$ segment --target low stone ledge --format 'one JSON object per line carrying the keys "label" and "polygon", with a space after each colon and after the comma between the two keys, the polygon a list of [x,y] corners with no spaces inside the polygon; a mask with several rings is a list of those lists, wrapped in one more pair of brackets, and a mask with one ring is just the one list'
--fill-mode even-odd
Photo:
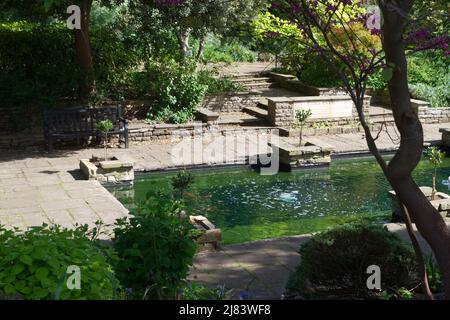
{"label": "low stone ledge", "polygon": [[269,143],[270,146],[273,147],[275,153],[279,153],[279,160],[282,167],[288,170],[301,167],[320,166],[329,165],[331,162],[331,156],[333,149],[331,148],[318,146],[307,142],[304,146],[300,146],[293,144],[280,141],[280,143],[276,144]]}
{"label": "low stone ledge", "polygon": [[99,182],[104,185],[132,185],[134,181],[134,166],[133,162],[120,160],[119,158],[114,158],[113,160],[99,161],[98,166],[89,159],[81,159],[79,166],[84,176],[88,180],[95,180]]}

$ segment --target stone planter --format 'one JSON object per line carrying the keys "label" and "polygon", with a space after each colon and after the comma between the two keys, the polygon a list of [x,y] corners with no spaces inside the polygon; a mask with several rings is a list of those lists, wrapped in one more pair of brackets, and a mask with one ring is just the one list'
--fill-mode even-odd
{"label": "stone planter", "polygon": [[90,159],[84,159],[80,160],[80,169],[87,180],[96,180],[105,185],[133,185],[134,178],[134,174],[133,163],[126,161],[124,161],[114,156],[111,160],[104,161],[100,161],[96,163],[91,161]]}
{"label": "stone planter", "polygon": [[[440,192],[435,192],[435,199],[431,201],[432,189],[433,188],[425,186],[419,187],[424,194],[428,198],[431,203],[439,212],[444,218],[448,217],[450,213],[450,195]],[[396,195],[395,191],[389,191],[389,197],[391,198],[392,216],[392,222],[404,222],[401,210],[398,199]],[[411,216],[412,223],[414,223],[414,221]]]}
{"label": "stone planter", "polygon": [[331,157],[332,149],[319,146],[307,142],[304,146],[299,147],[297,143],[292,143],[284,142],[277,145],[273,144],[274,151],[275,155],[278,151],[281,169],[290,170],[294,168],[316,166],[328,166],[331,162]]}

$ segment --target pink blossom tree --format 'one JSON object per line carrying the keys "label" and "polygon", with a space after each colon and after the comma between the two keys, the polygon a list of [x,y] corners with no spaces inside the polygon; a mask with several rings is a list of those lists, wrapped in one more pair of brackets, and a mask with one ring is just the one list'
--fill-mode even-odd
{"label": "pink blossom tree", "polygon": [[[372,12],[365,7],[368,1],[358,0],[281,0],[272,2],[271,12],[297,26],[301,35],[291,40],[300,42],[311,52],[318,54],[339,77],[344,88],[352,99],[356,107],[369,149],[400,200],[406,220],[407,228],[417,254],[425,294],[432,300],[432,295],[428,288],[424,261],[412,229],[411,220],[415,221],[417,228],[432,249],[442,273],[446,296],[450,299],[450,231],[443,218],[421,191],[411,175],[421,159],[423,148],[424,137],[421,123],[411,104],[407,78],[407,53],[424,50],[442,50],[444,55],[449,56],[448,44],[449,40],[448,35],[434,36],[432,30],[419,27],[421,22],[412,20],[410,13],[414,0],[382,0],[374,1],[377,5]],[[376,141],[379,135],[373,136],[363,108],[368,76],[380,70],[387,81],[393,117],[401,138],[399,147],[394,157],[388,163],[384,160],[377,146]],[[366,32],[358,31],[361,25],[366,28]],[[377,37],[379,41],[374,41],[373,37]]]}

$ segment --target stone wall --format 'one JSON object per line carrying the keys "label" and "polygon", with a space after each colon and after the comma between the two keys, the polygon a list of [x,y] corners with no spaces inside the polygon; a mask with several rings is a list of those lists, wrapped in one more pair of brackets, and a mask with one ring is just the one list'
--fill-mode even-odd
{"label": "stone wall", "polygon": [[210,94],[206,95],[201,106],[203,108],[216,112],[220,113],[224,113],[239,112],[246,107],[255,107],[258,103],[261,97],[261,92],[257,91],[250,92],[233,92]]}
{"label": "stone wall", "polygon": [[9,108],[0,108],[0,132],[11,132],[13,133],[32,128],[40,125],[41,118],[39,112],[32,108],[22,107],[24,108],[13,107]]}
{"label": "stone wall", "polygon": [[420,119],[422,123],[443,123],[450,122],[450,108],[433,108],[425,106],[419,106],[418,109],[419,119]]}
{"label": "stone wall", "polygon": [[[231,126],[227,127],[214,125],[203,123],[197,123],[193,124],[173,125],[165,125],[165,124],[150,126],[145,126],[138,128],[134,128],[130,129],[129,137],[131,144],[138,144],[150,141],[158,141],[177,140],[186,137],[192,137],[195,135],[207,134],[211,136],[223,136],[229,134],[238,134],[251,131],[264,133],[268,133],[275,128],[261,128],[255,129],[251,127],[237,127]],[[115,143],[118,138],[114,138],[113,142]]]}
{"label": "stone wall", "polygon": [[275,73],[270,72],[266,74],[271,78],[281,87],[290,90],[295,91],[307,96],[321,96],[340,95],[344,95],[347,93],[343,89],[337,88],[323,88],[307,85],[298,80],[295,76]]}
{"label": "stone wall", "polygon": [[[334,122],[343,120],[350,121],[358,119],[356,108],[353,102],[349,96],[332,96],[315,96],[288,98],[276,98],[268,99],[268,120],[271,125],[281,127],[291,127],[294,122],[294,115],[296,110],[303,109],[309,109],[313,112],[310,121],[318,121],[316,120]],[[365,97],[364,111],[367,115],[370,102],[370,97]]]}

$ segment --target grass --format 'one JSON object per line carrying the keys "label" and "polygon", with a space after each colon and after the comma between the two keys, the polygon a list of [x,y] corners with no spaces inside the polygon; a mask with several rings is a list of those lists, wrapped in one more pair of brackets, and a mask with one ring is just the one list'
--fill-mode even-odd
{"label": "grass", "polygon": [[356,215],[316,217],[310,218],[295,219],[279,222],[268,222],[267,224],[259,225],[236,226],[231,228],[222,228],[222,244],[226,245],[273,238],[277,238],[289,236],[313,233],[326,230],[336,226],[361,220],[370,221],[390,220],[390,212],[381,212],[379,213],[369,213]]}

